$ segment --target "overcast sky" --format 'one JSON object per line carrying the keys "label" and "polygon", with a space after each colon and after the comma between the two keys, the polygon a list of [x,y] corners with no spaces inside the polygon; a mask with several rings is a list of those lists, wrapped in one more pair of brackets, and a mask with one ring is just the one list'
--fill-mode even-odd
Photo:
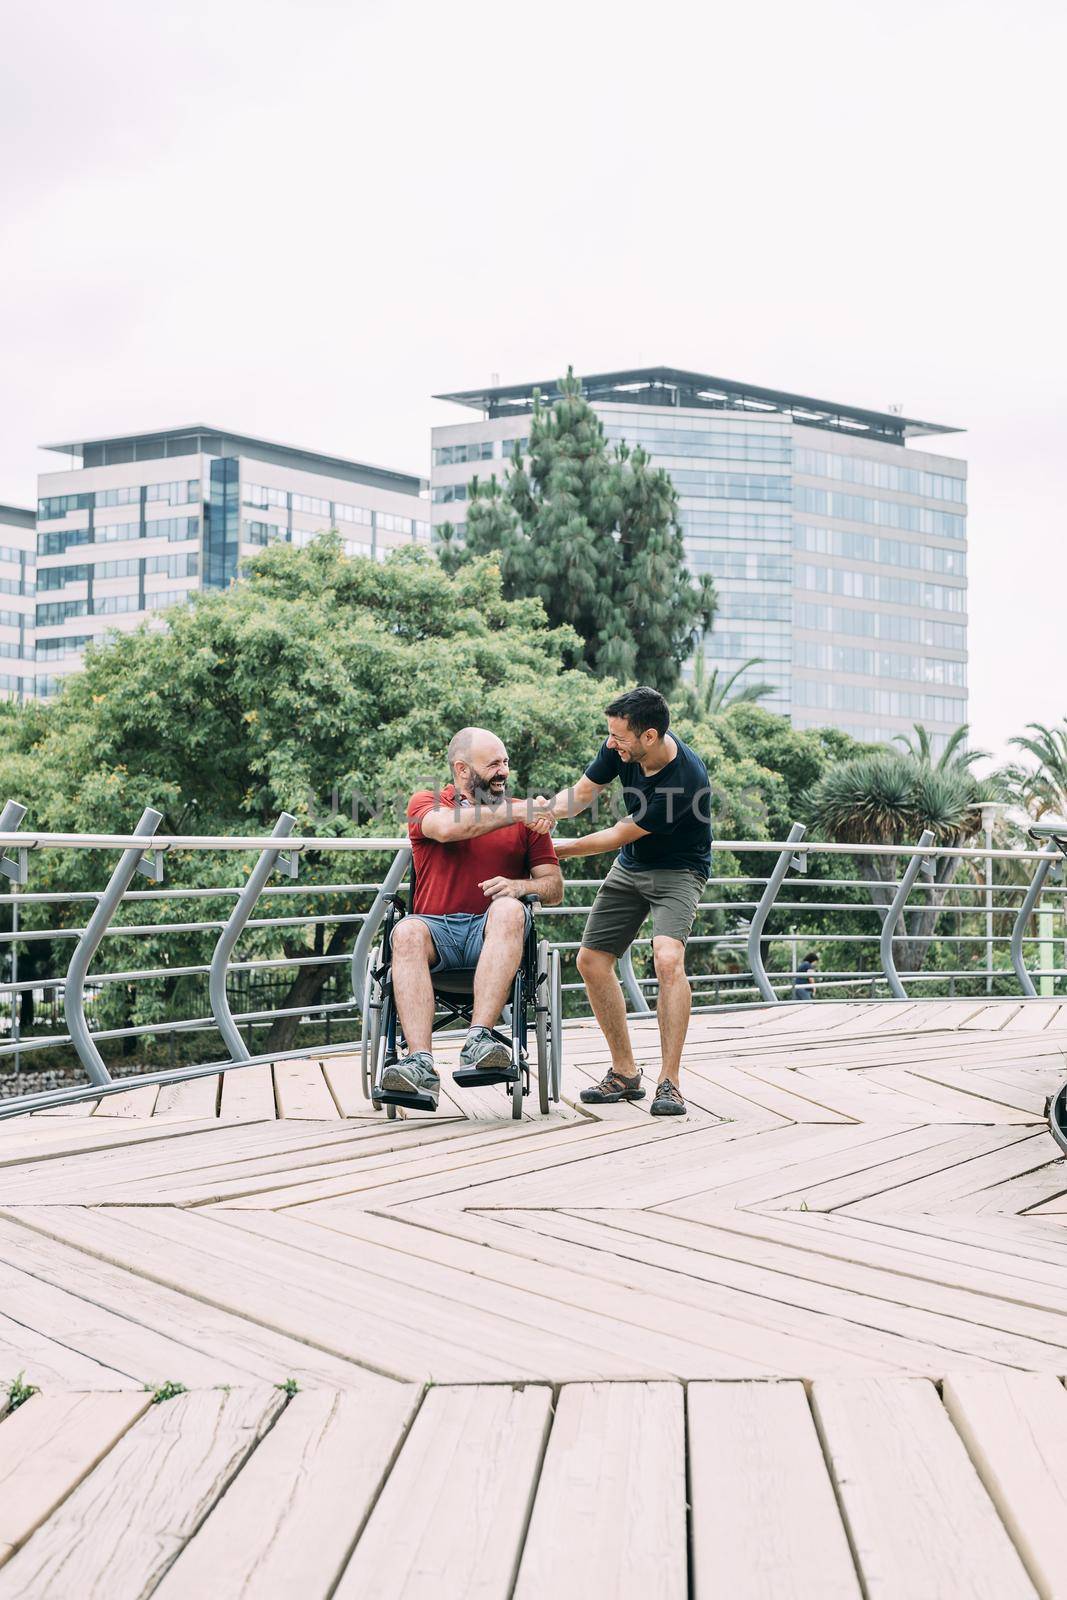
{"label": "overcast sky", "polygon": [[432,393],[500,381],[664,363],[960,426],[941,448],[970,462],[970,674],[973,741],[1001,750],[1024,723],[1067,715],[1063,588],[1064,394],[1063,71],[1067,10],[1055,0],[896,0],[758,0],[384,3],[374,0],[179,0],[167,8],[132,0],[0,0],[0,500],[30,505],[37,472],[59,466],[40,443],[203,421],[426,474],[431,423],[463,418]]}

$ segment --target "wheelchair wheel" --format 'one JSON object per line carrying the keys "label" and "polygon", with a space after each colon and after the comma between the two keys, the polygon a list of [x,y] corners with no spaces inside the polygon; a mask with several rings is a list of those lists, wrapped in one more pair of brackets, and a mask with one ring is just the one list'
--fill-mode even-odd
{"label": "wheelchair wheel", "polygon": [[538,942],[535,1018],[539,1107],[543,1115],[549,1114],[550,1102],[559,1102],[561,1089],[562,1046],[561,1033],[562,1008],[560,959],[558,951],[551,949],[547,940],[543,939]]}
{"label": "wheelchair wheel", "polygon": [[378,1041],[381,1030],[382,990],[374,976],[380,956],[380,946],[369,953],[364,979],[361,1038],[361,1072],[364,1097],[372,1102],[373,1109],[378,1110],[382,1107],[373,1094],[377,1063]]}
{"label": "wheelchair wheel", "polygon": [[563,1019],[561,958],[558,950],[552,949],[549,954],[548,984],[549,996],[549,1021],[551,1052],[551,1098],[554,1103],[559,1103],[562,1091],[563,1039],[562,1025]]}

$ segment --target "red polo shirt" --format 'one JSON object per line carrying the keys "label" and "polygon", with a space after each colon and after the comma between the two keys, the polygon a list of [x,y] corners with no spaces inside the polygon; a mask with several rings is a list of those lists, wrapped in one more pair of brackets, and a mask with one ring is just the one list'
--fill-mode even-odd
{"label": "red polo shirt", "polygon": [[557,862],[551,836],[535,833],[521,821],[468,840],[444,843],[423,836],[420,819],[437,805],[450,806],[455,802],[455,785],[448,785],[438,793],[427,790],[416,792],[408,802],[407,815],[416,879],[414,911],[430,915],[461,913],[483,914],[491,903],[478,885],[490,877],[529,878],[532,866]]}

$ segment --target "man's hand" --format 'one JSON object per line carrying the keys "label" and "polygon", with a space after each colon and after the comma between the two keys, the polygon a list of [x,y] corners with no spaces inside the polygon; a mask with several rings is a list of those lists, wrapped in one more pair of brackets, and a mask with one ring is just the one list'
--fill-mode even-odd
{"label": "man's hand", "polygon": [[479,885],[488,899],[493,900],[504,898],[520,898],[522,894],[530,892],[529,885],[523,880],[514,880],[500,876],[495,876],[483,881]]}
{"label": "man's hand", "polygon": [[517,821],[523,821],[532,832],[541,835],[551,833],[557,823],[553,800],[540,795],[524,800],[511,800],[512,814]]}

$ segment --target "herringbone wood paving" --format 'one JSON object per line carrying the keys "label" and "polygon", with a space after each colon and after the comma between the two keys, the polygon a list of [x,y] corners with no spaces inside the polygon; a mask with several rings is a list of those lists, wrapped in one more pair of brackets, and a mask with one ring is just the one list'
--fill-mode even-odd
{"label": "herringbone wood paving", "polygon": [[[656,1596],[990,1596],[1067,1594],[1061,1529],[1067,1489],[1067,1172],[1045,1127],[1044,1100],[1066,1075],[1067,1006],[1049,1001],[792,1005],[695,1017],[685,1057],[688,1117],[655,1123],[643,1104],[580,1110],[576,1091],[604,1070],[604,1045],[591,1023],[566,1029],[566,1104],[513,1125],[501,1091],[452,1092],[437,1112],[387,1123],[362,1101],[354,1058],[256,1068],[6,1124],[0,1138],[0,1380],[20,1373],[42,1389],[0,1427],[0,1596],[141,1596]],[[655,1023],[634,1024],[639,1059],[656,1070]],[[155,1406],[144,1391],[169,1379],[189,1391]]]}

